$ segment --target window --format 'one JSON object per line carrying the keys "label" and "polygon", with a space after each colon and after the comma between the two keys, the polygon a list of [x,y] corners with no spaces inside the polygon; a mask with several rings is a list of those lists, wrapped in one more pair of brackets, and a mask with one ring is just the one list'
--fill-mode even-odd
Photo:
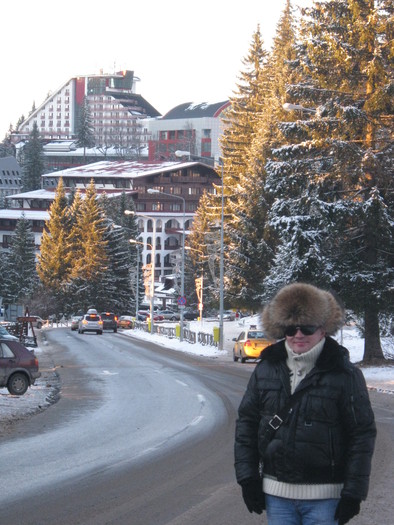
{"label": "window", "polygon": [[136,211],[141,211],[139,212],[146,211],[146,205],[143,203],[137,203],[136,206]]}
{"label": "window", "polygon": [[199,195],[200,193],[200,188],[198,187],[190,187],[189,190],[189,195]]}
{"label": "window", "polygon": [[181,211],[181,204],[175,203],[171,204],[170,205],[170,211]]}
{"label": "window", "polygon": [[9,347],[6,343],[0,343],[0,358],[15,358],[15,356]]}
{"label": "window", "polygon": [[204,138],[211,138],[211,129],[203,129],[202,132]]}
{"label": "window", "polygon": [[163,211],[164,208],[163,203],[156,202],[158,203],[152,203],[152,211]]}

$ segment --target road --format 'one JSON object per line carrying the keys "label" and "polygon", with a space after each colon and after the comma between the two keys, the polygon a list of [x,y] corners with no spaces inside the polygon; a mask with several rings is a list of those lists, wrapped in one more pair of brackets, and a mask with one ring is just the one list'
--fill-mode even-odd
{"label": "road", "polygon": [[[223,525],[262,523],[260,517],[249,514],[243,504],[233,471],[233,439],[236,410],[254,365],[237,365],[229,359],[196,358],[116,334],[106,333],[102,336],[72,333],[69,329],[47,331],[50,354],[62,380],[61,398],[56,404],[15,427],[12,435],[0,441],[0,455],[1,459],[0,522],[24,525]],[[393,438],[393,396],[371,392],[379,430],[370,499],[363,505],[361,515],[351,522],[356,525],[391,525],[393,510],[392,458]]]}

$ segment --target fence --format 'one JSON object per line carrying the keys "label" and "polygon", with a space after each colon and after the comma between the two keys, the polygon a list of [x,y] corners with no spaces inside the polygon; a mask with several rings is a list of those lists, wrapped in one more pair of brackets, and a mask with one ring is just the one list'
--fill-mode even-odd
{"label": "fence", "polygon": [[[218,341],[215,341],[213,334],[209,333],[200,332],[196,332],[186,328],[183,328],[183,340],[188,342],[192,344],[198,342],[203,345],[215,346],[216,348],[218,345]],[[170,338],[176,338],[176,327],[170,327],[162,326],[158,324],[154,324],[153,327],[154,333]],[[148,323],[140,321],[136,321],[133,328],[148,332],[149,332],[149,327]]]}

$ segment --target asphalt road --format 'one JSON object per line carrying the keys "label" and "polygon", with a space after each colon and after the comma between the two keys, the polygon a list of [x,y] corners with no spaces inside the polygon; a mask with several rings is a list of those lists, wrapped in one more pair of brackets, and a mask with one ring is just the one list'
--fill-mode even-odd
{"label": "asphalt road", "polygon": [[[254,364],[238,365],[227,359],[196,358],[110,333],[102,336],[70,334],[69,330],[57,330],[46,334],[50,343],[47,350],[61,379],[61,399],[51,407],[13,426],[12,432],[0,439],[2,474],[0,489],[0,523],[14,523],[19,525],[232,525],[262,523],[260,516],[249,514],[243,504],[233,471],[233,440],[236,411]],[[362,506],[362,514],[350,522],[355,525],[391,525],[394,512],[393,495],[393,396],[370,392],[378,425],[378,441],[374,461],[370,497]]]}

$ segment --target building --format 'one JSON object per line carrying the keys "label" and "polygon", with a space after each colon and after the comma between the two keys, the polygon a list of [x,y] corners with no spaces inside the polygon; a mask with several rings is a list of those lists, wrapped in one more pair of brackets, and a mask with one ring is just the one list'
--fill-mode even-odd
{"label": "building", "polygon": [[114,146],[124,152],[130,150],[136,151],[147,148],[149,137],[147,128],[143,126],[143,120],[148,117],[157,117],[161,114],[140,95],[136,93],[136,84],[139,78],[135,76],[133,71],[126,70],[111,74],[85,75],[71,78],[53,93],[36,109],[29,116],[20,126],[17,133],[12,136],[14,142],[27,139],[36,121],[41,138],[47,141],[76,139],[82,107],[86,96],[90,110],[91,120],[95,135],[96,145],[104,151],[108,148]]}
{"label": "building", "polygon": [[[93,178],[98,193],[105,193],[110,197],[115,198],[126,192],[132,195],[137,215],[141,241],[143,245],[141,251],[141,263],[145,265],[151,263],[152,247],[155,247],[155,277],[157,281],[174,272],[174,264],[177,260],[176,256],[182,245],[183,229],[186,233],[190,229],[200,199],[204,192],[215,192],[215,185],[219,185],[221,181],[220,177],[213,167],[200,162],[158,162],[154,163],[131,161],[105,161],[43,175],[43,189],[13,195],[8,198],[14,207],[7,210],[0,210],[0,246],[7,248],[10,236],[15,228],[17,219],[24,213],[25,217],[32,221],[33,227],[37,229],[36,245],[39,246],[44,224],[49,217],[48,210],[55,196],[56,187],[61,177],[67,193],[78,189],[83,193]],[[148,193],[149,188],[161,193]]]}
{"label": "building", "polygon": [[151,135],[151,139],[149,143],[149,161],[163,159],[176,160],[176,151],[184,152],[184,157],[195,158],[200,158],[213,165],[215,160],[217,161],[221,155],[220,150],[220,137],[223,132],[223,113],[230,104],[229,100],[215,103],[202,103],[198,104],[184,103],[175,107],[162,117],[148,120],[147,125]]}
{"label": "building", "polygon": [[22,171],[15,157],[5,157],[0,159],[0,203],[2,203],[7,196],[21,192],[22,186]]}

